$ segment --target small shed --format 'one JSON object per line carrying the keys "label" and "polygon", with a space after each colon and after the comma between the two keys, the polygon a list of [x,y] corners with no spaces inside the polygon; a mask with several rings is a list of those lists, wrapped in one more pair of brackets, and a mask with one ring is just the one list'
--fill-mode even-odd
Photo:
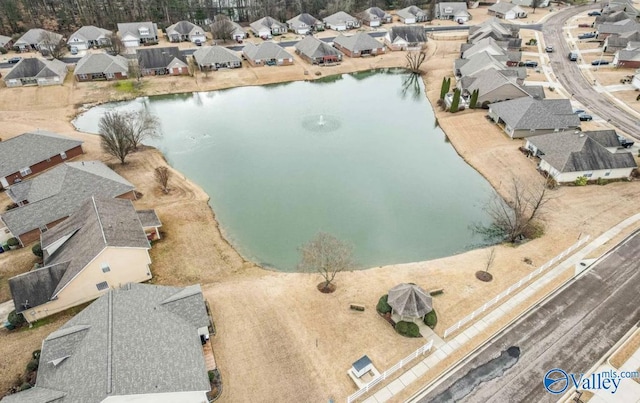
{"label": "small shed", "polygon": [[362,357],[352,364],[352,371],[355,376],[359,378],[361,377],[371,370],[373,366],[371,361],[367,355],[362,356]]}
{"label": "small shed", "polygon": [[422,319],[428,313],[433,310],[432,299],[430,295],[420,287],[411,283],[403,283],[396,286],[389,291],[387,303],[392,307],[392,312],[400,316],[402,320],[407,319],[411,320]]}

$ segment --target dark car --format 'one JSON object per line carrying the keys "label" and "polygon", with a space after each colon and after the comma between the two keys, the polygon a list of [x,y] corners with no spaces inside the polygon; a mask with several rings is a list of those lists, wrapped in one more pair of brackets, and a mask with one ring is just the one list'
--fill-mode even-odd
{"label": "dark car", "polygon": [[595,60],[590,63],[595,66],[602,65],[606,65],[610,64],[610,62],[606,60]]}
{"label": "dark car", "polygon": [[532,68],[536,68],[538,66],[538,62],[529,60],[528,60],[523,63],[524,68],[525,67]]}
{"label": "dark car", "polygon": [[592,32],[588,32],[590,33],[586,33],[578,35],[578,39],[589,39],[594,38],[596,37],[596,33]]}
{"label": "dark car", "polygon": [[198,39],[197,38],[194,42],[196,46],[202,46],[202,41]]}
{"label": "dark car", "polygon": [[592,11],[588,13],[588,16],[600,16],[601,14],[601,12],[599,11]]}
{"label": "dark car", "polygon": [[590,115],[585,113],[582,113],[578,115],[580,121],[590,121],[594,118]]}
{"label": "dark car", "polygon": [[584,114],[585,112],[585,110],[581,109],[576,109],[578,110],[574,110],[574,114]]}
{"label": "dark car", "polygon": [[10,64],[15,64],[21,61],[22,59],[22,57],[13,57],[8,60],[9,65]]}

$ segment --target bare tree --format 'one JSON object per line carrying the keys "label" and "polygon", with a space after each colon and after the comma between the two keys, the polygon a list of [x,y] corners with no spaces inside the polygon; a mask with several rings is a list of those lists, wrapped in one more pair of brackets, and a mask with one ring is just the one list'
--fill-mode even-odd
{"label": "bare tree", "polygon": [[99,120],[99,133],[101,137],[101,145],[103,150],[107,153],[119,159],[121,164],[125,164],[126,157],[135,150],[131,140],[130,132],[131,128],[127,113],[115,112],[108,112]]}
{"label": "bare tree", "polygon": [[545,205],[550,199],[545,185],[541,183],[537,186],[526,186],[513,178],[511,189],[505,200],[496,195],[488,204],[485,209],[491,219],[491,224],[487,226],[479,225],[473,226],[476,231],[488,237],[495,238],[500,238],[512,243],[524,239],[538,237],[541,230],[541,224],[537,221],[543,212]]}
{"label": "bare tree", "polygon": [[194,77],[196,83],[197,85],[197,75],[199,71],[199,68],[197,62],[193,56],[189,56],[187,60],[188,64],[188,71],[190,76]]}
{"label": "bare tree", "polygon": [[141,68],[135,61],[131,60],[128,64],[128,77],[130,78],[134,78],[138,81],[139,81],[142,75]]}
{"label": "bare tree", "polygon": [[493,264],[495,259],[495,248],[491,248],[486,264],[485,269],[484,271],[487,273]]}
{"label": "bare tree", "polygon": [[422,74],[421,67],[426,58],[426,52],[422,50],[420,51],[408,52],[406,55],[407,63],[407,67],[412,73],[417,74]]}
{"label": "bare tree", "polygon": [[319,273],[323,277],[324,281],[321,288],[321,292],[330,292],[334,290],[331,286],[336,274],[354,266],[353,257],[353,247],[329,234],[320,231],[315,237],[306,244],[300,248],[301,254],[301,259],[298,268],[304,271],[315,272]]}
{"label": "bare tree", "polygon": [[136,151],[143,140],[153,138],[157,138],[161,136],[160,127],[160,122],[157,116],[153,115],[147,109],[143,109],[136,112],[125,113],[130,127],[129,133],[130,141],[134,149]]}
{"label": "bare tree", "polygon": [[43,55],[50,54],[53,58],[58,59],[64,54],[65,48],[65,43],[60,35],[53,32],[43,31],[40,37],[40,45],[39,43],[40,50]]}
{"label": "bare tree", "polygon": [[162,191],[166,194],[169,192],[168,186],[168,182],[171,175],[171,171],[165,166],[160,166],[155,168],[155,176],[156,180],[161,187]]}
{"label": "bare tree", "polygon": [[542,4],[543,0],[532,0],[531,3],[531,8],[533,9],[532,13],[535,14],[536,9]]}
{"label": "bare tree", "polygon": [[218,18],[211,26],[211,31],[213,39],[225,41],[234,39],[233,35],[236,29],[232,22],[227,18]]}
{"label": "bare tree", "polygon": [[114,31],[109,37],[108,43],[105,47],[108,53],[115,55],[119,55],[125,53],[125,47],[122,41],[118,35]]}

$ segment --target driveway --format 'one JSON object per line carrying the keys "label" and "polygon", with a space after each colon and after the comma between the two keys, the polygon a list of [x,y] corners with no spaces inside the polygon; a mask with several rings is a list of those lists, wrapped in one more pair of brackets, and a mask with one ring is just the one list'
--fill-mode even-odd
{"label": "driveway", "polygon": [[[558,397],[547,392],[543,386],[543,375],[552,368],[560,368],[569,373],[585,373],[626,333],[640,320],[640,269],[640,231],[629,239],[555,296],[538,307],[490,341],[480,352],[458,365],[453,372],[427,394],[420,395],[418,402],[446,402],[453,401],[476,402],[556,402]],[[621,382],[634,382],[628,379]]]}

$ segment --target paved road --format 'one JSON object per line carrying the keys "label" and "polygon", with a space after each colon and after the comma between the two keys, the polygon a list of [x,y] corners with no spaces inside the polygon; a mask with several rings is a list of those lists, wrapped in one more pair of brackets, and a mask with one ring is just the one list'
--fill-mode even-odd
{"label": "paved road", "polygon": [[549,369],[560,368],[567,372],[580,373],[588,371],[640,318],[640,231],[601,261],[582,277],[574,281],[571,285],[508,328],[489,343],[476,355],[462,363],[434,389],[416,400],[420,402],[447,402],[456,401],[488,403],[493,402],[555,402],[559,398],[545,391],[542,381],[544,375]]}
{"label": "paved road", "polygon": [[570,47],[566,41],[566,34],[562,29],[564,22],[577,13],[590,9],[598,9],[602,6],[598,3],[572,8],[559,12],[551,17],[545,22],[543,30],[545,44],[554,46],[556,52],[549,54],[552,68],[564,88],[593,113],[606,120],[610,119],[610,123],[629,135],[640,140],[640,120],[614,103],[605,95],[597,92],[582,74],[576,62],[569,61],[567,56],[570,51]]}

